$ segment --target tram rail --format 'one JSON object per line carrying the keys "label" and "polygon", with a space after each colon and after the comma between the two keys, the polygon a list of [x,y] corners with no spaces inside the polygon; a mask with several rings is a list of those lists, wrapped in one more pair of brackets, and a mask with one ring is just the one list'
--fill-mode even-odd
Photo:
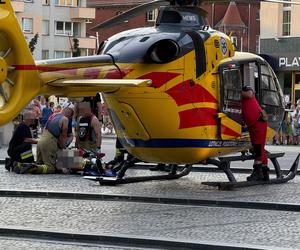
{"label": "tram rail", "polygon": [[146,203],[165,205],[193,206],[209,207],[232,208],[253,209],[264,210],[296,212],[300,212],[300,204],[285,203],[265,202],[243,201],[224,200],[216,199],[173,198],[167,197],[145,196],[132,195],[114,194],[83,193],[63,192],[36,191],[20,190],[5,190],[1,189],[0,192],[0,197],[34,198],[55,199],[68,199],[83,200],[106,201],[123,202]]}
{"label": "tram rail", "polygon": [[164,238],[158,238],[123,235],[105,234],[91,234],[77,233],[65,231],[36,230],[20,228],[0,227],[0,237],[4,237],[10,239],[16,238],[18,239],[26,239],[33,240],[59,242],[77,244],[85,244],[91,247],[99,246],[103,247],[108,246],[113,247],[117,250],[119,246],[122,249],[129,247],[129,249],[178,249],[186,250],[193,249],[216,250],[225,250],[242,249],[246,250],[267,249],[275,249],[273,248],[256,246],[245,244],[231,244],[223,242],[197,241],[191,241],[187,242],[180,239],[173,240]]}

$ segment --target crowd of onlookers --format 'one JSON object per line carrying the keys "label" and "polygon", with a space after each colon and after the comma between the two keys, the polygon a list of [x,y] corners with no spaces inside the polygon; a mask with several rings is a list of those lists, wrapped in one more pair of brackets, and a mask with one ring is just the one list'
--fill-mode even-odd
{"label": "crowd of onlookers", "polygon": [[[11,138],[7,152],[9,157],[6,158],[5,168],[16,173],[21,174],[29,173],[37,174],[70,173],[70,171],[95,171],[99,174],[110,176],[115,176],[115,172],[112,171],[110,166],[103,165],[99,159],[104,155],[101,150],[102,138],[102,133],[113,133],[113,129],[108,114],[108,109],[102,102],[100,92],[93,97],[89,97],[79,98],[73,102],[65,98],[59,105],[41,96],[34,99],[28,105],[14,121],[15,125],[15,129]],[[94,162],[86,156],[84,156],[87,151],[96,157]],[[33,153],[33,144],[36,144],[36,158]],[[71,145],[74,140],[75,146]],[[75,157],[75,153],[78,156],[83,157]]]}
{"label": "crowd of onlookers", "polygon": [[274,136],[272,144],[275,145],[300,145],[300,98],[295,105],[293,104],[289,104],[287,109],[285,111],[284,118],[282,122],[279,130],[277,134]]}
{"label": "crowd of onlookers", "polygon": [[[33,137],[37,138],[40,133],[42,132],[49,117],[54,113],[60,113],[63,108],[68,107],[73,108],[71,109],[76,109],[76,101],[71,101],[65,100],[61,102],[55,97],[53,101],[43,96],[38,96],[31,101],[25,108],[13,121],[14,125],[17,126],[22,120],[22,115],[27,111],[33,111],[36,116],[35,123],[31,126],[31,130],[33,134]],[[102,134],[115,134],[112,123],[109,117],[107,107],[103,102],[101,105],[101,109],[99,113],[99,118],[101,125]],[[76,122],[74,118],[73,127],[75,127]]]}

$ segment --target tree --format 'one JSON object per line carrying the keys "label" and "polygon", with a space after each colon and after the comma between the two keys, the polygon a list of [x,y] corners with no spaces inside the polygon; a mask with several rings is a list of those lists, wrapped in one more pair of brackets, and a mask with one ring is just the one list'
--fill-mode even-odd
{"label": "tree", "polygon": [[35,49],[36,43],[37,45],[38,38],[39,36],[37,32],[31,40],[30,40],[29,44],[29,48],[31,52],[32,54]]}
{"label": "tree", "polygon": [[80,56],[79,41],[77,38],[73,38],[73,45],[72,56],[74,57],[78,57]]}

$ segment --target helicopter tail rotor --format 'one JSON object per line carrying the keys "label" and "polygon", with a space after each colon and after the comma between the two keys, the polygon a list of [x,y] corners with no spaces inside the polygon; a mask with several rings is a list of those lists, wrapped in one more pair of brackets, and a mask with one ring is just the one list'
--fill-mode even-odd
{"label": "helicopter tail rotor", "polygon": [[6,123],[13,119],[32,98],[37,95],[40,87],[40,81],[33,58],[16,18],[12,7],[10,1],[7,1],[0,5],[0,124]]}

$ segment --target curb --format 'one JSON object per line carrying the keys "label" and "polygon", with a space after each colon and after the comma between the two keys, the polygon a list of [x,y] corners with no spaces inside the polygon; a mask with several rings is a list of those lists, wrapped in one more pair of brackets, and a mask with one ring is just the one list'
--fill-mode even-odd
{"label": "curb", "polygon": [[88,243],[102,245],[108,245],[134,247],[140,247],[148,249],[152,248],[175,249],[195,249],[216,250],[220,249],[224,250],[241,249],[249,250],[252,249],[274,249],[274,247],[254,246],[246,244],[233,244],[220,242],[198,241],[193,241],[187,242],[181,239],[172,240],[165,238],[153,238],[145,236],[137,236],[131,235],[129,236],[120,234],[116,235],[110,234],[88,234],[58,231],[35,230],[19,228],[4,228],[0,228],[0,236],[22,238],[28,239],[47,240],[66,242]]}

